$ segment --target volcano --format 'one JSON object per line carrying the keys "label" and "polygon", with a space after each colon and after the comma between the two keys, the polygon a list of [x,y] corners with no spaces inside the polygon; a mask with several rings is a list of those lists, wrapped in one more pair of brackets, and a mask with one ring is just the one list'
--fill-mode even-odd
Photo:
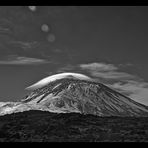
{"label": "volcano", "polygon": [[29,94],[19,102],[1,102],[0,107],[0,115],[2,115],[31,110],[36,110],[47,111],[55,113],[72,113],[89,114],[103,117],[106,116],[123,116],[121,117],[130,116],[148,116],[148,107],[135,101],[112,89],[108,87],[101,83],[97,82],[93,79],[89,77],[82,74],[72,73],[60,73],[62,74],[57,74],[43,79],[36,83],[26,88],[26,89],[31,90],[30,94]]}

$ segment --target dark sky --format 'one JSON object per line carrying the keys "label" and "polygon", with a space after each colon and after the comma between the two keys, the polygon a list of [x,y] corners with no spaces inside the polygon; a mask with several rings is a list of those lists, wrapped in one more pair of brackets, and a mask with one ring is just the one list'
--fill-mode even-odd
{"label": "dark sky", "polygon": [[[28,86],[49,75],[64,71],[65,72],[69,71],[82,73],[99,79],[99,80],[115,87],[121,91],[132,96],[135,100],[148,105],[148,99],[147,95],[148,85],[148,71],[147,67],[148,59],[148,6],[122,6],[71,6],[37,6],[35,11],[33,11],[26,6],[11,6],[7,7],[1,6],[0,9],[0,101],[11,101],[20,100],[27,93],[24,89]],[[41,30],[41,26],[44,24],[48,25],[48,31]],[[124,89],[129,87],[129,90]]]}

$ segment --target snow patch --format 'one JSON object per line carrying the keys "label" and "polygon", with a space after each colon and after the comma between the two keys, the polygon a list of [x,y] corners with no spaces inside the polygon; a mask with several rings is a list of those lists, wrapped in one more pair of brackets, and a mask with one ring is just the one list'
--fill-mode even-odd
{"label": "snow patch", "polygon": [[59,84],[55,86],[52,90],[53,90],[61,85],[61,83],[59,83]]}

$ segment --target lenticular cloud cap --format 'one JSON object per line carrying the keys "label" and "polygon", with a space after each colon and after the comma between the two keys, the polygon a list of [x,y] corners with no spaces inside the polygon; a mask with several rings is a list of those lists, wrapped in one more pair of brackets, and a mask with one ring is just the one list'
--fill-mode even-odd
{"label": "lenticular cloud cap", "polygon": [[28,90],[32,90],[40,88],[50,83],[51,82],[61,79],[66,78],[77,79],[82,80],[93,81],[93,79],[83,74],[75,73],[59,73],[61,74],[57,74],[50,76],[49,76],[45,78],[30,86],[25,89]]}

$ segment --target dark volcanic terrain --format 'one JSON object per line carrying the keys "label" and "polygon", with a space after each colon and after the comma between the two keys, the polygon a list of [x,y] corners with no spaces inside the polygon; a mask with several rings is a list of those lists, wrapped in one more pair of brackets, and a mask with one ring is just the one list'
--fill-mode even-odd
{"label": "dark volcanic terrain", "polygon": [[92,115],[84,115],[77,113],[60,113],[60,114],[43,111],[39,111],[31,110],[33,111],[27,111],[8,115],[0,116],[0,141],[3,142],[131,142],[129,141],[136,142],[148,142],[148,117],[100,117]]}

